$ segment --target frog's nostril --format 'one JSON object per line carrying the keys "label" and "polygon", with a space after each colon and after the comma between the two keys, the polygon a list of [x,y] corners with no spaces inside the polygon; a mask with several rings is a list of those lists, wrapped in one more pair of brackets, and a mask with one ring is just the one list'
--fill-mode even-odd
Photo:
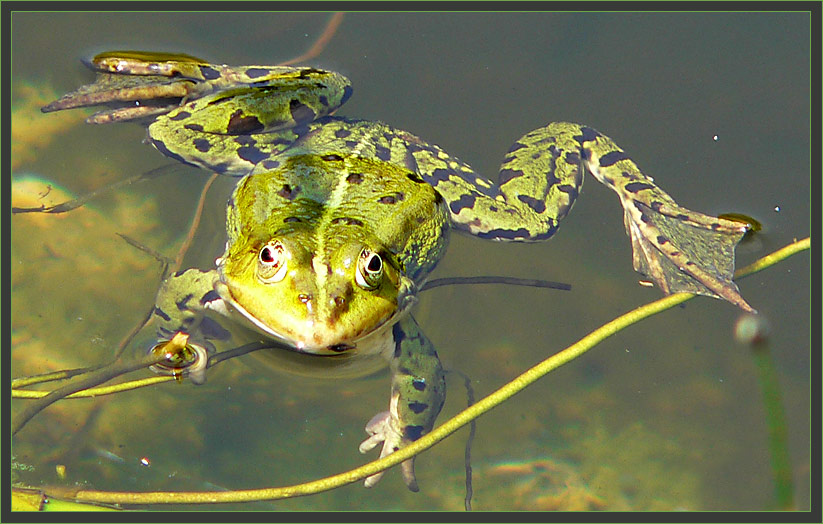
{"label": "frog's nostril", "polygon": [[343,296],[338,295],[333,297],[333,302],[337,307],[341,307],[345,305],[346,303],[346,298]]}
{"label": "frog's nostril", "polygon": [[313,298],[312,295],[308,294],[300,294],[299,293],[298,298],[300,302],[305,304],[310,302]]}

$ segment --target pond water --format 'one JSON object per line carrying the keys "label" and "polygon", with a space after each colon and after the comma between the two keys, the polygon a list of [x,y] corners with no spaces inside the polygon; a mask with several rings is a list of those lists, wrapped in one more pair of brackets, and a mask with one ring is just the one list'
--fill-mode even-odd
{"label": "pond water", "polygon": [[[325,50],[306,64],[342,72],[352,80],[355,95],[337,114],[384,121],[435,143],[492,177],[512,141],[549,121],[583,122],[610,136],[681,205],[709,214],[740,212],[760,220],[764,230],[737,249],[738,268],[809,233],[809,15],[788,13],[347,13]],[[472,454],[475,510],[760,510],[776,508],[766,415],[753,351],[734,342],[733,327],[741,312],[728,303],[702,297],[628,328],[479,419]],[[94,400],[64,400],[36,416],[13,440],[14,461],[27,466],[17,478],[33,486],[71,485],[110,490],[217,490],[289,485],[348,470],[372,459],[357,452],[366,421],[389,401],[389,370],[365,379],[312,379],[274,372],[247,356],[221,364],[203,385],[167,384]],[[144,131],[136,125],[87,126],[81,112],[41,115],[39,106],[93,78],[78,60],[112,48],[182,52],[227,64],[275,64],[303,54],[323,31],[330,13],[13,13],[13,206],[78,195],[171,162],[142,142]],[[638,285],[617,199],[590,176],[574,209],[550,242],[527,245],[491,243],[456,234],[435,276],[505,275],[568,282],[571,292],[486,285],[441,288],[423,294],[414,315],[437,348],[445,367],[468,374],[478,399],[618,315],[659,297],[660,291]],[[20,376],[102,363],[150,307],[159,281],[159,263],[120,239],[119,232],[171,257],[181,245],[207,172],[175,165],[164,177],[99,196],[84,208],[64,215],[12,216],[12,376]],[[795,508],[808,509],[810,501],[809,255],[802,253],[740,282],[741,293],[770,324],[769,352],[782,394]],[[465,429],[416,459],[420,493],[409,493],[395,469],[370,491],[357,484],[326,493],[285,501],[205,507],[223,510],[459,510],[463,509]],[[208,269],[223,248],[224,204],[234,180],[218,179],[207,197],[204,218],[184,264]],[[462,380],[452,376],[440,423],[466,405]]]}

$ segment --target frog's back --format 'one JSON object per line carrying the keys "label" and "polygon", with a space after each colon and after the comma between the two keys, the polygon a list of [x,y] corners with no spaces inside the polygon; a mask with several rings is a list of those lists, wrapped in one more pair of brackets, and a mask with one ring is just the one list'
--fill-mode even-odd
{"label": "frog's back", "polygon": [[334,252],[345,242],[376,243],[394,258],[409,277],[417,281],[431,271],[446,245],[448,233],[448,214],[442,197],[417,174],[402,167],[373,158],[365,158],[349,153],[325,152],[321,154],[282,155],[277,165],[269,164],[268,168],[262,164],[240,181],[229,204],[229,242],[241,239],[252,244],[265,243],[272,236],[302,236],[314,251]]}

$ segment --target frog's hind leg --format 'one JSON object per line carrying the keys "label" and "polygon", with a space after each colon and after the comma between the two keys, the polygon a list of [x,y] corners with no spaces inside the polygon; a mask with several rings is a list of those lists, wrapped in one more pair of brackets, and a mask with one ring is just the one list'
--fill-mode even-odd
{"label": "frog's hind leg", "polygon": [[425,179],[435,187],[447,201],[453,225],[479,237],[507,241],[535,241],[547,239],[556,232],[560,220],[568,214],[582,186],[584,170],[589,170],[596,179],[617,193],[624,210],[624,222],[632,243],[635,269],[651,278],[666,293],[688,292],[723,298],[747,311],[754,311],[741,296],[732,279],[734,271],[734,248],[748,229],[748,225],[701,214],[679,206],[672,198],[654,184],[612,140],[591,128],[577,124],[560,122],[550,124],[526,134],[509,149],[501,167],[498,186],[479,176],[471,168],[432,146],[422,154],[423,148],[414,143],[414,157]]}
{"label": "frog's hind leg", "polygon": [[590,128],[573,124],[558,124],[578,128],[580,133],[574,137],[579,143],[586,167],[599,181],[617,193],[624,210],[624,224],[632,243],[634,269],[648,276],[666,293],[687,292],[722,298],[749,312],[755,312],[740,295],[737,286],[732,280],[734,272],[735,247],[749,229],[749,225],[702,214],[679,206],[671,197],[654,184],[653,180],[642,173],[635,163],[609,138]]}

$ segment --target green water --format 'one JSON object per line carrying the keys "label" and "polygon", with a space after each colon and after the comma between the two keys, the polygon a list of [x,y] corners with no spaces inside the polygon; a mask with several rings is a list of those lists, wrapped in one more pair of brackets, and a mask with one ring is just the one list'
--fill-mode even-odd
{"label": "green water", "polygon": [[[740,212],[760,220],[764,232],[738,249],[738,267],[809,233],[809,17],[798,14],[690,14],[572,13],[348,14],[325,51],[308,63],[347,74],[356,91],[339,115],[384,121],[436,143],[484,173],[493,174],[513,140],[552,120],[581,121],[610,136],[681,205],[710,214]],[[771,510],[773,498],[766,419],[754,359],[733,340],[734,306],[700,297],[613,337],[480,419],[473,452],[475,509]],[[347,470],[368,460],[356,451],[367,420],[388,403],[388,372],[363,380],[316,380],[274,373],[247,359],[222,364],[203,386],[169,384],[100,401],[64,401],[39,415],[14,438],[15,460],[35,467],[19,474],[29,485],[66,484],[113,490],[230,489],[288,485]],[[496,244],[456,235],[435,276],[502,274],[572,283],[572,292],[488,286],[437,289],[423,295],[415,314],[447,366],[470,375],[478,398],[621,313],[660,296],[659,291],[638,285],[617,199],[590,177],[575,208],[551,242],[532,245]],[[207,174],[177,167],[167,177],[94,200],[87,218],[12,217],[12,375],[101,363],[150,306],[159,274],[158,265],[115,235],[123,232],[166,254],[175,253]],[[13,13],[12,67],[15,110],[32,98],[30,87],[65,92],[92,78],[77,60],[108,49],[140,49],[186,53],[229,64],[275,64],[305,52],[331,16],[323,13]],[[785,407],[796,508],[809,508],[809,256],[805,253],[739,283],[744,297],[770,321],[770,348]],[[54,115],[36,115],[35,125],[19,140],[26,154],[15,168],[15,178],[30,172],[77,194],[170,162],[141,141],[145,133],[137,126],[75,126],[38,143],[39,128]],[[421,492],[409,494],[395,470],[370,491],[356,484],[328,493],[288,501],[213,507],[219,509],[332,510],[458,510],[462,508],[464,431],[419,457],[416,468]],[[223,204],[233,181],[220,179],[210,194],[203,223],[185,263],[207,269],[222,250]],[[441,421],[466,404],[461,380],[452,379]],[[65,481],[55,475],[56,464],[66,465]]]}

